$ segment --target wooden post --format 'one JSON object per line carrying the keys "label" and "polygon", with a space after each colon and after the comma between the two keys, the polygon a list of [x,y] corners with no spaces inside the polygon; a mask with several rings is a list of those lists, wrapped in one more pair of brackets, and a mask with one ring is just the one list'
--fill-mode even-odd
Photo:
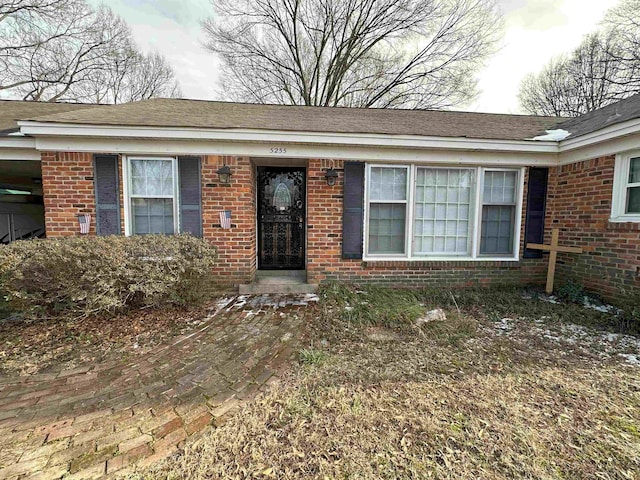
{"label": "wooden post", "polygon": [[530,249],[536,249],[550,252],[546,286],[545,290],[547,294],[553,293],[555,272],[557,257],[557,252],[574,253],[582,253],[582,248],[569,247],[559,246],[559,229],[555,227],[552,231],[551,245],[529,243],[525,246]]}

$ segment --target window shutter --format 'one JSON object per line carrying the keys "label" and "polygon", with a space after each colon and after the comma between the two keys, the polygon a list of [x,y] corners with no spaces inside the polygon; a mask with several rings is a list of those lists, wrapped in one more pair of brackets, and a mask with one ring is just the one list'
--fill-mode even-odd
{"label": "window shutter", "polygon": [[94,155],[94,183],[96,203],[96,232],[98,236],[113,235],[117,235],[121,233],[120,216],[118,162],[118,155]]}
{"label": "window shutter", "polygon": [[200,157],[184,156],[178,158],[179,181],[180,197],[179,201],[180,211],[180,233],[187,233],[198,237],[202,237],[202,217],[201,194],[201,161]]}
{"label": "window shutter", "polygon": [[360,162],[345,162],[344,167],[343,221],[342,258],[347,259],[362,259],[363,241],[364,195],[364,186],[365,164]]}
{"label": "window shutter", "polygon": [[[548,178],[548,168],[544,168],[530,167],[529,172],[527,198],[527,204],[525,224],[525,243],[538,243],[540,244],[544,242],[544,233],[546,202]],[[539,250],[524,249],[524,258],[542,258],[542,251]]]}

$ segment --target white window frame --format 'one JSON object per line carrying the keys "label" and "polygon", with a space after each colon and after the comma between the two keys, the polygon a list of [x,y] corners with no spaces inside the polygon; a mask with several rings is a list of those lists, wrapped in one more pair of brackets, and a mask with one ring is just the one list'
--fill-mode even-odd
{"label": "white window frame", "polygon": [[[179,185],[177,157],[139,156],[122,156],[122,163],[123,185],[123,194],[125,214],[124,216],[125,224],[125,235],[129,236],[133,235],[132,205],[131,198],[150,198],[154,199],[161,198],[168,198],[173,199],[174,234],[179,233],[179,227],[180,223],[179,214]],[[152,196],[140,195],[131,195],[132,188],[131,183],[132,179],[131,170],[131,162],[134,160],[149,160],[172,161],[173,189],[173,195],[156,195]]]}
{"label": "white window frame", "polygon": [[[524,169],[489,167],[479,167],[478,170],[480,177],[478,181],[478,195],[477,197],[478,203],[476,207],[476,235],[473,235],[476,244],[474,250],[474,256],[480,259],[495,258],[510,258],[519,259],[520,230],[521,226],[522,208],[523,202],[522,193],[524,189]],[[500,171],[516,172],[515,191],[515,214],[514,224],[516,231],[514,235],[512,249],[514,253],[510,255],[501,256],[497,257],[493,254],[484,254],[480,252],[481,241],[482,213],[484,204],[483,199],[485,172],[495,172]],[[487,205],[496,205],[490,203]]]}
{"label": "white window frame", "polygon": [[634,213],[626,213],[627,188],[640,186],[640,183],[628,183],[631,158],[640,158],[640,151],[636,150],[628,153],[616,155],[614,169],[614,176],[612,192],[612,210],[609,222],[640,222],[640,214]]}
{"label": "white window frame", "polygon": [[446,166],[440,165],[436,166],[426,165],[414,165],[412,168],[413,172],[412,191],[412,206],[409,208],[412,210],[411,227],[411,256],[420,259],[429,259],[442,257],[454,260],[470,258],[470,253],[474,251],[474,237],[473,233],[475,228],[473,216],[476,209],[477,197],[477,192],[474,190],[479,187],[477,177],[475,180],[475,185],[472,190],[474,196],[470,200],[469,206],[468,237],[471,241],[467,253],[453,253],[445,255],[421,255],[413,253],[413,229],[415,221],[415,212],[416,208],[415,199],[415,187],[417,187],[417,171],[420,169],[449,170],[473,170],[476,177],[479,174],[478,168],[473,166]]}
{"label": "white window frame", "polygon": [[[364,249],[367,253],[369,246],[369,218],[370,204],[405,204],[405,235],[404,254],[392,254],[388,253],[372,254],[371,256],[377,259],[385,258],[390,259],[406,259],[410,255],[407,249],[408,241],[408,237],[411,233],[409,226],[410,206],[413,201],[413,188],[411,188],[412,183],[411,167],[407,165],[381,164],[367,164],[365,171],[365,210]],[[371,168],[389,168],[400,169],[404,168],[407,172],[407,179],[405,196],[405,200],[377,200],[371,201],[369,194],[369,180],[371,177]]]}
{"label": "white window frame", "polygon": [[[520,250],[525,167],[483,167],[476,165],[453,165],[449,166],[426,164],[389,164],[367,163],[365,170],[364,200],[363,230],[364,234],[363,249],[363,261],[396,261],[400,260],[415,261],[516,261],[520,259]],[[470,255],[453,254],[444,256],[440,255],[413,255],[413,230],[415,207],[414,203],[417,168],[443,168],[476,169],[475,199],[473,199],[471,207],[474,217],[469,220],[473,226],[470,235],[471,242]],[[369,254],[369,207],[370,203],[369,194],[369,180],[371,176],[370,171],[372,167],[384,167],[397,168],[404,167],[408,169],[406,220],[405,231],[405,254]],[[484,184],[484,175],[485,171],[513,171],[517,172],[516,187],[516,204],[513,254],[500,256],[479,253],[482,218],[482,195]],[[405,203],[401,201],[379,202],[375,201],[372,203]]]}

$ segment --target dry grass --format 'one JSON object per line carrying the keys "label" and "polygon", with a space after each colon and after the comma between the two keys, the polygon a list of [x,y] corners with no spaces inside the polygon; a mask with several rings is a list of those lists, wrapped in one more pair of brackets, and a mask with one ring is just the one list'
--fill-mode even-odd
{"label": "dry grass", "polygon": [[[640,479],[640,368],[622,364],[613,351],[606,354],[588,345],[554,342],[536,333],[542,311],[550,329],[560,321],[583,319],[589,325],[609,322],[573,306],[545,305],[534,299],[524,301],[518,292],[486,293],[474,302],[474,292],[456,297],[460,311],[438,294],[370,291],[363,293],[337,287],[326,294],[320,318],[311,327],[312,346],[301,356],[302,364],[269,393],[246,405],[241,412],[221,427],[188,444],[181,454],[137,478],[203,479],[208,478],[330,478],[360,479],[385,478],[582,479]],[[410,324],[417,314],[437,304],[447,308],[448,321],[429,324],[418,330]],[[496,321],[508,314],[517,319],[508,334],[496,327]]]}

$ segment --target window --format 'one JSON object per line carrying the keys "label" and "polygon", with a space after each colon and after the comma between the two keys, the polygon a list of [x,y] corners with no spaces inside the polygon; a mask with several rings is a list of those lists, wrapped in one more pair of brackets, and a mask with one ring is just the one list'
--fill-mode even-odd
{"label": "window", "polygon": [[389,166],[368,165],[365,222],[365,257],[376,258],[432,259],[449,258],[479,259],[496,258],[517,258],[517,244],[519,240],[522,185],[522,170],[473,167]]}
{"label": "window", "polygon": [[408,167],[370,167],[369,196],[369,221],[368,238],[369,252],[375,254],[405,254],[406,219],[408,182]]}
{"label": "window", "polygon": [[177,163],[175,158],[129,158],[127,162],[128,168],[128,194],[127,203],[130,232],[134,234],[172,234],[178,232],[177,177]]}
{"label": "window", "polygon": [[475,169],[417,168],[414,206],[413,255],[442,254],[469,255],[471,244],[471,209],[475,186]]}
{"label": "window", "polygon": [[485,171],[483,183],[482,216],[480,254],[512,254],[514,247],[514,231],[516,207],[516,191],[517,171]]}
{"label": "window", "polygon": [[620,155],[616,158],[614,178],[611,221],[629,221],[640,222],[640,152],[636,152],[628,155]]}

